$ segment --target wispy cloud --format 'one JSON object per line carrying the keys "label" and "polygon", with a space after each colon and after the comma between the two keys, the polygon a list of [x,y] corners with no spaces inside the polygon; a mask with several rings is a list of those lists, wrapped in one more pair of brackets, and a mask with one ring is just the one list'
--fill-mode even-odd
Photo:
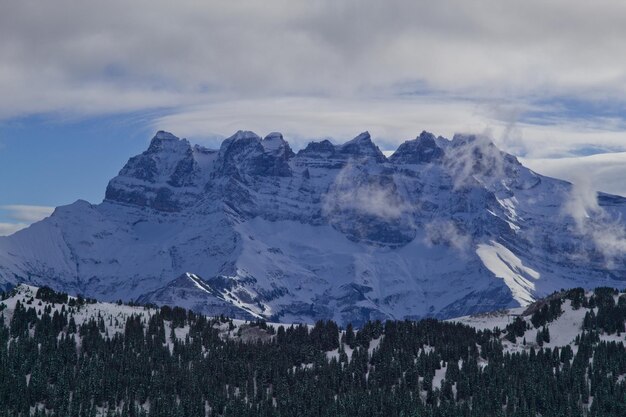
{"label": "wispy cloud", "polygon": [[6,212],[6,217],[17,222],[28,224],[41,220],[44,218],[49,216],[54,211],[54,207],[30,205],[2,205],[0,209]]}
{"label": "wispy cloud", "polygon": [[[541,113],[541,106],[521,103],[515,105],[446,97],[429,96],[360,98],[306,97],[299,96],[276,98],[261,97],[246,99],[217,101],[213,103],[182,108],[155,118],[152,122],[154,129],[165,129],[215,147],[219,146],[218,136],[226,137],[240,129],[252,130],[262,134],[277,130],[282,132],[296,150],[302,147],[310,140],[330,137],[342,142],[351,138],[363,130],[369,130],[382,150],[395,150],[399,144],[418,135],[423,129],[450,138],[456,133],[473,133],[489,136],[498,147],[512,154],[535,158],[572,156],[578,151],[592,147],[613,151],[626,150],[626,133],[607,124],[603,130],[599,124],[574,120],[551,120],[545,123],[525,121],[525,113]],[[549,114],[553,109],[545,108]]]}
{"label": "wispy cloud", "polygon": [[391,178],[386,182],[378,178],[371,178],[356,161],[350,160],[339,172],[330,187],[328,193],[323,196],[323,211],[325,215],[332,216],[338,213],[342,214],[348,211],[354,211],[361,214],[377,217],[388,222],[395,222],[412,210],[412,207],[408,204],[398,195],[395,184]]}
{"label": "wispy cloud", "polygon": [[605,261],[607,267],[611,268],[617,264],[623,264],[626,254],[626,230],[621,218],[613,218],[599,205],[596,192],[587,177],[582,177],[574,182],[570,195],[563,208],[565,214],[569,216],[574,220],[576,232],[593,243],[595,250],[601,254]]}
{"label": "wispy cloud", "polygon": [[[111,1],[81,6],[69,0],[30,6],[28,2],[7,3],[0,18],[0,91],[11,100],[0,101],[0,120],[35,113],[66,113],[83,115],[163,109],[169,116],[155,119],[154,124],[186,136],[228,135],[243,127],[265,132],[278,129],[293,137],[332,136],[345,139],[366,128],[395,145],[425,129],[449,136],[457,132],[481,133],[487,130],[510,151],[534,157],[561,156],[591,145],[624,150],[624,112],[597,109],[624,109],[626,86],[626,62],[622,41],[626,36],[626,4],[607,0],[595,2],[531,0],[504,7],[497,0],[426,2],[391,0],[383,4],[375,0],[295,2],[285,0],[221,2]],[[81,19],[67,19],[68,10]]]}
{"label": "wispy cloud", "polygon": [[[214,103],[182,109],[154,120],[154,128],[163,128],[187,137],[194,137],[200,140],[205,136],[214,135],[228,136],[239,129],[247,129],[263,134],[278,130],[282,132],[294,148],[298,149],[306,145],[310,140],[330,137],[341,143],[352,138],[361,131],[368,130],[373,134],[378,145],[383,149],[387,148],[394,149],[406,139],[413,138],[425,129],[450,137],[457,131],[484,131],[491,123],[484,115],[478,114],[475,104],[440,98],[371,98],[367,100],[352,98],[300,97],[258,98],[219,101]],[[217,141],[210,139],[213,145],[217,146]]]}
{"label": "wispy cloud", "polygon": [[8,223],[0,222],[0,236],[7,236],[12,234],[24,228],[28,227],[28,224],[22,223]]}
{"label": "wispy cloud", "polygon": [[576,183],[581,180],[587,184],[591,189],[617,195],[626,196],[626,161],[626,152],[619,152],[615,153],[606,153],[579,157],[575,157],[551,159],[541,158],[537,159],[529,158],[520,159],[522,163],[535,171],[544,175],[563,179]]}
{"label": "wispy cloud", "polygon": [[442,244],[450,246],[457,250],[461,254],[465,255],[471,247],[471,238],[460,230],[452,220],[438,220],[426,224],[424,228],[425,230],[424,242],[429,246]]}

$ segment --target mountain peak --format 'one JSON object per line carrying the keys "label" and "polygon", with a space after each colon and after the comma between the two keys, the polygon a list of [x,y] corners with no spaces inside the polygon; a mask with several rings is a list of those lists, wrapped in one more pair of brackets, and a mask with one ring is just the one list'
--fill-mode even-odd
{"label": "mountain peak", "polygon": [[394,154],[390,156],[389,160],[393,163],[415,164],[422,163],[428,163],[441,160],[444,154],[443,149],[436,145],[435,136],[429,132],[423,131],[415,140],[407,141],[400,145]]}
{"label": "mountain peak", "polygon": [[171,189],[192,186],[196,185],[198,167],[194,160],[192,147],[186,139],[181,139],[168,132],[158,131],[153,138],[147,150],[140,154],[131,158],[120,171],[117,177],[113,178],[108,184],[105,195],[105,200],[114,201],[135,206],[150,207],[161,211],[172,212],[180,210],[184,203],[176,199]]}
{"label": "mountain peak", "polygon": [[377,162],[384,162],[387,160],[378,147],[372,141],[369,132],[365,131],[357,136],[353,139],[337,147],[340,154],[351,156],[372,158]]}
{"label": "mountain peak", "polygon": [[485,135],[473,134],[455,133],[450,143],[453,147],[457,147],[461,146],[470,145],[484,146],[495,147],[495,145],[489,137]]}
{"label": "mountain peak", "polygon": [[171,133],[166,131],[160,130],[155,134],[154,139],[163,140],[179,140],[179,138]]}
{"label": "mountain peak", "polygon": [[185,154],[191,151],[191,146],[186,139],[181,139],[171,133],[164,131],[158,131],[152,139],[148,148],[143,154],[155,154],[172,153]]}
{"label": "mountain peak", "polygon": [[244,152],[256,152],[254,151],[262,152],[261,137],[251,131],[247,131],[239,130],[233,135],[224,140],[221,145],[219,152],[220,158],[226,158],[230,155],[236,153],[238,154]]}
{"label": "mountain peak", "polygon": [[451,142],[450,157],[451,165],[457,167],[461,166],[466,173],[476,174],[481,173],[490,176],[495,172],[504,177],[513,177],[512,167],[522,166],[515,156],[503,151],[495,145],[493,141],[486,135],[466,134],[455,134]]}
{"label": "mountain peak", "polygon": [[215,174],[223,176],[259,175],[264,176],[291,176],[291,171],[286,161],[294,154],[289,146],[280,133],[272,133],[262,140],[256,133],[249,131],[239,131],[233,135],[222,142],[217,158]]}
{"label": "mountain peak", "polygon": [[355,142],[362,141],[371,142],[371,136],[369,132],[368,131],[364,131],[358,135],[353,139],[349,142]]}
{"label": "mountain peak", "polygon": [[284,139],[282,134],[278,132],[272,132],[263,139],[261,143],[266,153],[277,155],[284,156],[288,159],[295,155],[292,150],[288,143]]}
{"label": "mountain peak", "polygon": [[335,154],[336,150],[334,145],[327,139],[317,142],[313,141],[308,143],[306,147],[298,152],[298,156],[302,156],[314,158],[327,158]]}
{"label": "mountain peak", "polygon": [[227,140],[232,139],[233,141],[246,140],[255,140],[253,141],[259,140],[260,142],[261,138],[257,134],[252,131],[238,130],[234,135],[229,138],[225,139]]}
{"label": "mountain peak", "polygon": [[389,318],[446,317],[514,306],[566,286],[620,285],[626,275],[623,253],[607,247],[606,239],[623,240],[626,201],[604,197],[598,201],[603,213],[580,220],[568,211],[576,197],[570,184],[534,174],[482,136],[458,135],[451,141],[425,132],[401,145],[387,163],[367,131],[341,146],[325,141],[311,143],[292,159],[286,142],[280,133],[271,133],[262,139],[252,132],[241,131],[225,140],[219,151],[190,148],[187,141],[161,131],[155,135],[150,149],[133,158],[107,188],[105,204],[76,203],[32,227],[0,240],[0,288],[23,281],[110,299],[147,297],[153,302],[182,304],[213,313],[240,311],[283,320],[310,321],[333,318],[343,323]]}
{"label": "mountain peak", "polygon": [[268,140],[277,139],[284,140],[282,133],[278,132],[270,132],[264,139],[264,140]]}

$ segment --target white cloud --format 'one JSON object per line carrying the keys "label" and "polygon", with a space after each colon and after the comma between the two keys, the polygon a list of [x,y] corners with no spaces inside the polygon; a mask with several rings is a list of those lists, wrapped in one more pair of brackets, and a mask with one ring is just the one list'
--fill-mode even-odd
{"label": "white cloud", "polygon": [[29,205],[2,205],[0,209],[7,212],[6,217],[13,220],[21,223],[30,224],[49,216],[54,211],[54,207]]}
{"label": "white cloud", "polygon": [[325,214],[331,216],[337,213],[343,213],[348,210],[376,217],[388,222],[397,221],[408,212],[412,211],[412,207],[401,199],[393,187],[388,184],[383,184],[373,181],[363,174],[361,164],[350,160],[339,172],[330,187],[328,193],[323,196],[323,210]]}
{"label": "white cloud", "polygon": [[8,223],[0,222],[0,236],[7,236],[12,234],[26,227],[28,227],[28,224],[22,223]]}
{"label": "white cloud", "polygon": [[496,143],[506,150],[511,150],[516,154],[522,154],[529,158],[549,158],[575,156],[576,152],[589,148],[604,148],[605,152],[626,150],[626,131],[613,128],[612,124],[608,123],[603,127],[581,123],[574,120],[563,120],[555,124],[547,125],[524,123],[517,123],[517,128],[521,135],[512,143],[503,143],[496,135]]}
{"label": "white cloud", "polygon": [[562,179],[575,183],[581,181],[587,183],[589,188],[595,190],[617,195],[626,196],[626,183],[623,178],[626,178],[626,152],[610,153],[593,155],[582,157],[577,157],[553,159],[521,159],[522,163],[540,174]]}
{"label": "white cloud", "polygon": [[281,131],[296,150],[302,147],[311,139],[331,137],[341,142],[351,139],[364,130],[369,130],[381,148],[394,148],[404,140],[413,138],[425,129],[450,137],[457,131],[483,131],[490,125],[490,121],[479,113],[476,105],[470,103],[439,99],[403,99],[377,98],[366,101],[344,98],[291,97],[287,98],[262,98],[242,100],[225,101],[189,108],[154,120],[155,129],[159,127],[174,132],[180,136],[201,137],[205,135],[217,135],[228,136],[240,129],[253,130],[260,134]]}
{"label": "white cloud", "polygon": [[558,0],[549,4],[535,0],[506,5],[498,0],[422,2],[360,0],[299,2],[285,0],[221,2],[142,0],[127,2],[119,0],[87,4],[63,0],[53,2],[14,2],[4,5],[0,20],[0,89],[5,99],[0,101],[0,119],[41,112],[95,114],[166,108],[171,116],[156,121],[182,135],[228,134],[243,127],[265,132],[278,129],[298,137],[324,136],[351,137],[359,130],[370,129],[375,135],[396,142],[416,135],[422,129],[449,136],[458,131],[480,133],[488,128],[508,149],[535,157],[566,154],[575,148],[595,144],[624,150],[623,119],[570,113],[553,105],[551,120],[528,120],[523,116],[530,110],[547,111],[548,104],[535,109],[533,103],[568,97],[609,106],[622,101],[626,90],[626,57],[623,53],[623,40],[626,36],[626,3],[607,0],[596,2]]}
{"label": "white cloud", "polygon": [[[424,129],[451,139],[455,133],[475,133],[489,135],[500,148],[513,154],[535,158],[561,156],[569,156],[576,150],[590,146],[601,147],[612,150],[626,149],[626,134],[607,125],[607,130],[568,120],[559,120],[550,125],[542,125],[513,121],[511,115],[501,109],[506,105],[495,105],[490,102],[476,102],[451,98],[438,98],[425,96],[409,97],[378,97],[365,100],[354,98],[299,97],[261,98],[234,100],[218,100],[214,103],[183,108],[153,120],[154,129],[165,129],[183,137],[191,137],[202,142],[202,137],[229,136],[239,129],[252,130],[262,135],[274,131],[281,131],[296,150],[300,148],[310,140],[330,137],[342,142],[352,138],[364,130],[368,130],[382,150],[394,150],[405,140],[414,138]],[[520,113],[531,109],[534,113],[552,109],[519,104],[506,111]],[[212,139],[208,145],[218,146],[220,141]]]}
{"label": "white cloud", "polygon": [[462,232],[453,221],[445,220],[439,220],[425,224],[425,231],[426,233],[424,239],[425,244],[429,246],[441,244],[445,244],[452,247],[462,254],[465,255],[471,246],[471,238]]}
{"label": "white cloud", "polygon": [[10,235],[50,215],[54,211],[54,207],[31,205],[0,205],[0,236],[5,236]]}
{"label": "white cloud", "polygon": [[593,188],[587,176],[582,176],[575,181],[568,200],[563,207],[564,213],[574,220],[577,233],[592,242],[597,250],[603,257],[607,266],[611,268],[617,264],[622,264],[626,255],[626,230],[621,218],[613,218],[598,204],[597,193]]}

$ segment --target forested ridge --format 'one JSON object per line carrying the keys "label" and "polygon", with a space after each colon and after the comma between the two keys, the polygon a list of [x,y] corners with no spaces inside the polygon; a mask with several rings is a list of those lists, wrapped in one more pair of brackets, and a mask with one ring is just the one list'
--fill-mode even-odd
{"label": "forested ridge", "polygon": [[[626,315],[626,295],[609,288],[600,288],[590,295],[579,289],[562,292],[535,305],[528,315],[511,321],[504,329],[477,330],[464,324],[433,320],[370,322],[359,329],[341,329],[332,321],[321,321],[313,325],[271,325],[261,321],[242,323],[222,317],[208,318],[180,308],[126,307],[125,314],[117,313],[115,304],[99,311],[95,300],[75,298],[43,288],[31,291],[18,288],[3,297],[0,326],[0,416],[148,416],[152,417],[237,416],[456,416],[626,416],[626,351],[622,342]],[[550,341],[549,324],[559,319],[565,307],[586,312],[578,335],[571,345],[547,347]],[[520,340],[529,328],[538,328],[536,340]],[[526,346],[518,352],[506,348],[512,341]]]}

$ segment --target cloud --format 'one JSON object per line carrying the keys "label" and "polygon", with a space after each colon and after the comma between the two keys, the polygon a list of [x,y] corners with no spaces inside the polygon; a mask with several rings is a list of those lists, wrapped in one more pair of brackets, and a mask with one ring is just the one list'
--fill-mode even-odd
{"label": "cloud", "polygon": [[300,2],[284,0],[223,2],[110,1],[86,5],[67,0],[55,2],[13,2],[4,6],[0,21],[0,92],[11,99],[0,100],[0,120],[36,113],[87,115],[160,109],[170,116],[156,119],[155,124],[179,127],[185,119],[193,124],[176,132],[188,136],[228,135],[247,124],[263,131],[282,129],[285,133],[308,138],[312,135],[351,137],[355,131],[367,128],[395,144],[425,129],[451,136],[454,132],[480,132],[488,128],[510,151],[536,157],[568,153],[574,148],[598,143],[623,149],[623,116],[572,112],[565,101],[555,102],[554,97],[572,97],[597,107],[620,107],[626,90],[626,62],[622,41],[626,36],[626,4],[605,0],[598,2],[569,1],[543,2],[536,0],[504,5],[496,0],[423,2],[361,0]]}
{"label": "cloud", "polygon": [[438,220],[426,224],[424,228],[426,233],[423,241],[429,246],[444,244],[449,246],[455,249],[462,254],[465,254],[470,248],[472,243],[470,237],[468,236],[459,229],[453,221],[447,220]]}
{"label": "cloud", "polygon": [[5,221],[0,221],[0,236],[7,236],[27,227],[31,224],[49,216],[54,211],[54,207],[30,205],[0,205],[0,220],[10,220],[9,222]]}
{"label": "cloud", "polygon": [[474,185],[476,181],[489,183],[493,180],[512,177],[505,171],[507,163],[501,150],[494,145],[490,137],[483,135],[475,135],[467,136],[459,135],[453,139],[451,146],[446,152],[444,160],[452,175],[455,189],[463,188]]}
{"label": "cloud", "polygon": [[369,177],[357,161],[349,160],[345,166],[339,172],[329,188],[329,192],[323,196],[323,211],[325,215],[332,216],[336,213],[340,213],[348,211],[355,211],[361,214],[377,217],[388,222],[397,221],[407,213],[411,212],[412,207],[401,199],[396,190],[396,186],[392,177]]}
{"label": "cloud", "polygon": [[0,236],[7,236],[12,234],[24,228],[28,227],[28,224],[22,223],[8,223],[0,222]]}
{"label": "cloud", "polygon": [[181,108],[154,119],[152,123],[155,130],[164,129],[213,147],[219,147],[220,141],[214,137],[227,137],[239,129],[252,130],[260,134],[279,130],[296,150],[302,148],[312,139],[333,138],[340,143],[353,137],[361,131],[369,130],[383,151],[395,150],[405,140],[415,138],[423,129],[451,139],[455,133],[473,133],[489,137],[501,149],[516,155],[523,155],[529,158],[538,158],[571,156],[576,150],[585,149],[591,146],[602,147],[608,151],[626,150],[626,135],[620,130],[602,130],[600,126],[583,124],[569,120],[554,121],[549,124],[534,124],[516,120],[525,112],[552,111],[551,107],[529,106],[515,106],[517,113],[506,113],[498,106],[488,102],[476,102],[449,97],[420,96],[416,97],[340,98],[298,96],[294,97],[270,97],[230,100],[219,100],[213,103]]}
{"label": "cloud", "polygon": [[613,218],[598,204],[597,193],[592,187],[587,177],[580,177],[574,183],[569,198],[563,207],[563,212],[574,220],[576,232],[593,243],[595,248],[603,257],[607,267],[612,268],[617,264],[623,264],[626,257],[626,229],[621,218]]}
{"label": "cloud", "polygon": [[577,182],[582,179],[591,189],[617,195],[626,196],[626,183],[623,178],[626,178],[626,152],[621,152],[617,153],[606,153],[581,157],[576,157],[553,159],[528,159],[524,158],[520,161],[526,166],[541,174],[553,177],[564,179],[571,182]]}
{"label": "cloud", "polygon": [[[384,150],[395,150],[397,145],[409,138],[413,138],[426,128],[439,134],[451,137],[456,131],[483,131],[490,123],[489,119],[477,113],[476,106],[470,103],[444,99],[426,98],[378,98],[365,101],[352,98],[284,97],[280,98],[262,98],[220,101],[215,103],[187,108],[158,118],[153,122],[154,127],[169,130],[183,137],[194,137],[201,142],[203,136],[228,136],[239,129],[253,130],[260,134],[281,131],[296,150],[304,147],[310,140],[330,137],[341,143],[352,138],[361,131],[368,130],[376,137],[375,141]],[[211,145],[219,146],[214,139]]]}
{"label": "cloud", "polygon": [[30,224],[49,216],[54,211],[54,207],[29,205],[2,205],[0,209],[7,212],[6,217],[15,221],[27,224]]}

